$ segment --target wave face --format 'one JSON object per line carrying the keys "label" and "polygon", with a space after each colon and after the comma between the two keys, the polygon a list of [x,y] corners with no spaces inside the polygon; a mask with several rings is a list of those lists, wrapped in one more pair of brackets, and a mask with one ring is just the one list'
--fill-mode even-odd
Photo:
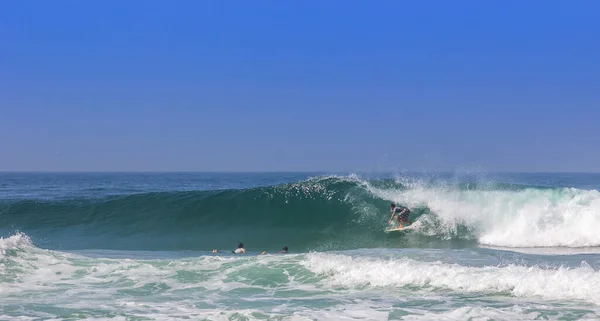
{"label": "wave face", "polygon": [[[267,187],[233,190],[145,193],[96,199],[84,198],[65,200],[24,200],[5,202],[0,209],[0,225],[25,232],[33,238],[41,238],[36,244],[53,239],[55,243],[47,246],[85,248],[175,250],[219,248],[235,246],[239,242],[244,242],[249,249],[281,247],[285,245],[298,249],[321,247],[335,247],[335,242],[354,242],[363,236],[366,241],[372,240],[374,234],[381,233],[381,213],[385,213],[385,202],[370,195],[358,180],[331,177],[325,177],[289,184]],[[69,239],[78,239],[76,243],[67,244]],[[56,240],[65,240],[60,244],[56,244]]]}
{"label": "wave face", "polygon": [[[449,246],[471,246],[477,244],[506,247],[600,247],[600,193],[595,190],[481,183],[473,184],[401,179],[393,180],[364,180],[354,176],[347,177],[327,176],[276,186],[239,189],[175,192],[157,192],[95,198],[2,200],[0,204],[0,225],[6,233],[25,232],[40,246],[63,249],[92,249],[190,250],[229,249],[242,241],[250,251],[275,250],[285,245],[295,251],[328,250],[380,247]],[[411,220],[416,220],[414,229],[401,233],[385,234],[391,201],[412,208]]]}

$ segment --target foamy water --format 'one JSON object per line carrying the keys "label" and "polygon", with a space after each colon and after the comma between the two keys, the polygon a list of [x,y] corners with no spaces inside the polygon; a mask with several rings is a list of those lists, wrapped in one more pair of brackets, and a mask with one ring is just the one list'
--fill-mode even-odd
{"label": "foamy water", "polygon": [[524,188],[517,190],[509,190],[461,189],[448,185],[430,186],[417,182],[410,182],[407,189],[381,189],[370,186],[366,187],[378,197],[414,208],[424,207],[432,211],[419,219],[423,223],[429,222],[429,229],[424,228],[422,232],[442,236],[455,236],[458,226],[463,226],[473,231],[475,237],[481,244],[506,247],[587,247],[600,246],[600,202],[600,193],[596,190],[585,190],[573,188]]}
{"label": "foamy water", "polygon": [[[259,320],[273,318],[285,320],[384,320],[393,319],[416,320],[453,320],[493,318],[497,320],[533,320],[542,316],[557,319],[600,318],[600,273],[597,268],[600,263],[597,257],[589,257],[589,263],[567,258],[531,256],[524,254],[499,255],[491,250],[463,250],[449,253],[443,262],[436,259],[441,251],[379,250],[281,255],[250,255],[244,256],[201,254],[166,258],[142,259],[139,252],[130,255],[136,259],[124,259],[127,253],[115,252],[102,258],[97,251],[70,253],[38,249],[25,235],[19,234],[0,240],[1,256],[0,320],[67,320],[75,318],[89,320],[129,320],[133,318],[148,318],[152,320],[195,319],[218,320]],[[455,307],[468,303],[469,307]]]}
{"label": "foamy water", "polygon": [[[600,239],[598,178],[577,176],[574,186],[560,176],[537,176],[537,181],[559,181],[561,186],[542,188],[533,185],[497,184],[481,179],[474,185],[446,178],[426,181],[412,178],[365,180],[358,175],[317,177],[271,174],[249,176],[192,174],[179,176],[102,174],[76,176],[55,174],[6,174],[5,187],[0,198],[0,320],[526,320],[599,320],[600,312]],[[411,207],[416,222],[406,231],[385,234],[391,201]],[[247,245],[248,255],[232,255],[229,247],[243,241]],[[288,244],[292,254],[258,255],[263,250],[276,251]],[[215,248],[222,250],[217,255],[210,251]]]}

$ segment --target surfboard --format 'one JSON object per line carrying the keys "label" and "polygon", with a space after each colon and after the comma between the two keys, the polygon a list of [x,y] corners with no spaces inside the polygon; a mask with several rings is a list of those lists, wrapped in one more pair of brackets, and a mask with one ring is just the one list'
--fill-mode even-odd
{"label": "surfboard", "polygon": [[401,228],[399,227],[393,228],[389,228],[384,230],[386,233],[391,232],[397,232],[407,230],[411,230],[417,228],[420,224],[420,222],[418,221],[414,221],[411,225],[405,226]]}
{"label": "surfboard", "polygon": [[402,231],[410,228],[410,226],[405,226],[407,227],[401,227],[403,228],[397,227],[399,228],[386,229],[385,232],[389,232]]}

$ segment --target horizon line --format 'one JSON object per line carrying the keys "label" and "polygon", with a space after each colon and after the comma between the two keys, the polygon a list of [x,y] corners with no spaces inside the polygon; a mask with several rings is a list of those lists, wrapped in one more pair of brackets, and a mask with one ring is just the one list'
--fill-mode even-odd
{"label": "horizon line", "polygon": [[49,174],[72,174],[77,173],[81,174],[90,173],[120,173],[124,174],[129,173],[166,174],[189,173],[187,174],[199,173],[197,174],[206,173],[224,174],[235,173],[241,174],[282,173],[307,173],[330,173],[335,174],[344,173],[348,174],[371,173],[385,174],[398,173],[473,173],[516,174],[600,174],[600,171],[512,171],[472,170],[390,170],[386,171],[366,170],[360,171],[338,170],[0,170],[1,174],[12,173],[26,173]]}

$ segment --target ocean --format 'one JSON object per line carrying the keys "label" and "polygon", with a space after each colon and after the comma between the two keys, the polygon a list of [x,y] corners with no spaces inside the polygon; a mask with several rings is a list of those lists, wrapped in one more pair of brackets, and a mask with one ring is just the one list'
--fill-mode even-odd
{"label": "ocean", "polygon": [[[0,173],[0,320],[600,320],[600,174],[568,173],[498,173],[460,172],[446,173]],[[391,202],[411,208],[412,228],[405,231],[387,233]],[[248,253],[231,253],[241,241]],[[278,253],[284,245],[289,248],[289,254]]]}

